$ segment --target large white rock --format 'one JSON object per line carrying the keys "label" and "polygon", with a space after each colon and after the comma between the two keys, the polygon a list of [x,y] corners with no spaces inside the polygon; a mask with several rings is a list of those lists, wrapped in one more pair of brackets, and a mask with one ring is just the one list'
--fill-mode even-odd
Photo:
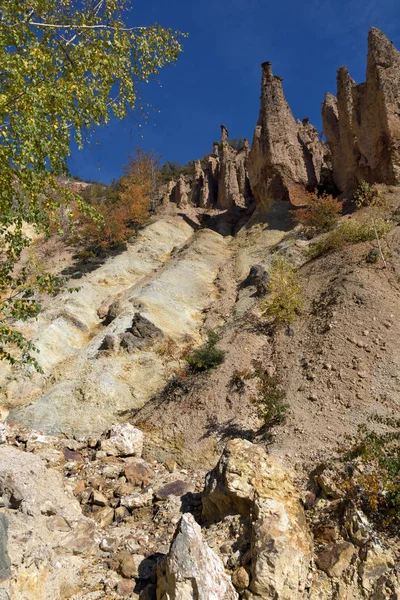
{"label": "large white rock", "polygon": [[179,525],[177,534],[173,542],[168,556],[158,576],[157,593],[157,600],[236,600],[238,595],[224,569],[222,561],[202,539],[201,529],[191,514],[187,513],[183,515]]}
{"label": "large white rock", "polygon": [[129,423],[118,424],[112,426],[109,439],[102,440],[101,445],[101,449],[111,456],[134,456],[141,457],[143,449],[143,444],[144,436],[141,430],[134,427]]}

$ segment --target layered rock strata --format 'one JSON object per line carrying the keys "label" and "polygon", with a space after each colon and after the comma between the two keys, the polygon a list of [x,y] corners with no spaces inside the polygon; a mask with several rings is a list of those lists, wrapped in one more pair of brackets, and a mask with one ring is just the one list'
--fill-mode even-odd
{"label": "layered rock strata", "polygon": [[400,184],[400,53],[382,32],[374,27],[370,29],[368,41],[368,58],[366,82],[356,85],[345,66],[338,69],[337,84],[337,97],[327,93],[322,106],[322,116],[325,135],[332,154],[334,180],[340,191],[352,192],[362,179],[372,183],[384,183],[392,185]]}
{"label": "layered rock strata", "polygon": [[262,65],[261,105],[258,122],[255,129],[251,151],[249,155],[248,166],[251,188],[256,199],[257,205],[262,205],[270,200],[295,199],[296,195],[302,194],[305,188],[312,189],[319,185],[329,169],[329,152],[325,145],[319,138],[318,131],[305,119],[301,122],[295,120],[284,95],[281,77],[273,75],[271,64],[265,61]]}

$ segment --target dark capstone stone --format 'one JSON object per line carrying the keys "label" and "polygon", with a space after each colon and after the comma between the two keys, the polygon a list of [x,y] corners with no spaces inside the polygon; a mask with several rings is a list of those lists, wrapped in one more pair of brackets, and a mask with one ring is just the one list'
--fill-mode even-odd
{"label": "dark capstone stone", "polygon": [[252,286],[256,287],[258,296],[264,295],[267,291],[269,280],[269,276],[267,272],[263,266],[258,264],[251,267],[249,274],[245,280],[242,283],[240,287],[243,288]]}
{"label": "dark capstone stone", "polygon": [[120,346],[129,352],[131,352],[134,350],[142,348],[144,344],[144,340],[140,339],[129,332],[127,332],[120,335]]}
{"label": "dark capstone stone", "polygon": [[104,320],[104,325],[108,325],[118,317],[121,311],[121,304],[120,300],[116,300],[109,306],[107,314]]}
{"label": "dark capstone stone", "polygon": [[135,337],[143,339],[154,339],[158,337],[163,337],[163,332],[150,321],[138,313],[136,313],[133,318],[132,324],[131,328],[126,331],[132,333]]}
{"label": "dark capstone stone", "polygon": [[102,343],[99,348],[100,351],[109,350],[113,351],[117,351],[119,346],[119,337],[114,334],[107,334],[104,338]]}

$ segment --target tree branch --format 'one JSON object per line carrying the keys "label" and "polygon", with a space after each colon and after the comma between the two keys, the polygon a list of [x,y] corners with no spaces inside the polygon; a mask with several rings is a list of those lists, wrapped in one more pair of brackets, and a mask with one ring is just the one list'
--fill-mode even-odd
{"label": "tree branch", "polygon": [[[19,25],[28,25],[36,27],[43,27],[57,29],[79,30],[88,29],[117,30],[119,28],[112,26],[100,24],[98,25],[81,25],[55,24],[39,22],[27,21],[22,23],[16,23],[10,26],[15,27]],[[131,31],[146,30],[149,28],[145,26],[140,27],[124,28],[118,30],[120,31],[129,32]]]}

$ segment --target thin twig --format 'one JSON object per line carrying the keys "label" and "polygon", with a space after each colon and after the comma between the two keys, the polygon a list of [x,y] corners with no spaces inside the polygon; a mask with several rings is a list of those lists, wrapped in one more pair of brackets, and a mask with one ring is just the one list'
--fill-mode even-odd
{"label": "thin twig", "polygon": [[116,27],[108,25],[82,25],[54,24],[28,21],[28,22],[19,23],[11,24],[11,27],[14,27],[24,25],[28,25],[38,27],[43,27],[57,29],[71,29],[75,30],[88,29],[96,29],[117,30],[127,32],[141,30],[146,30],[149,28],[145,26],[128,28],[123,28],[119,29]]}
{"label": "thin twig", "polygon": [[380,254],[381,257],[383,262],[384,268],[387,268],[387,264],[383,254],[380,241],[376,227],[374,218],[373,221],[373,226],[375,234],[377,241]]}

